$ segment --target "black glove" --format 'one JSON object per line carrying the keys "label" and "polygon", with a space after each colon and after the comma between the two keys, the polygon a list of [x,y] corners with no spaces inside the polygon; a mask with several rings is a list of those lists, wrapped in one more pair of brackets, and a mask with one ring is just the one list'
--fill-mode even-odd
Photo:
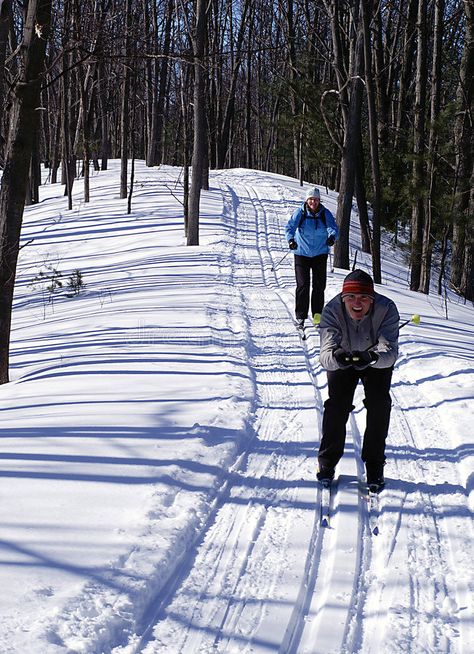
{"label": "black glove", "polygon": [[331,247],[332,246],[333,246],[335,242],[335,238],[334,235],[330,235],[327,239],[326,241],[326,245]]}
{"label": "black glove", "polygon": [[288,243],[290,250],[296,250],[298,246],[295,240],[293,239],[291,239]]}
{"label": "black glove", "polygon": [[333,351],[333,355],[340,368],[346,368],[352,366],[352,357],[351,353],[347,352],[341,348],[339,348]]}
{"label": "black glove", "polygon": [[364,350],[366,351],[356,351],[352,352],[351,357],[351,364],[355,368],[360,370],[365,368],[371,364],[377,361],[379,357],[378,354],[372,351]]}

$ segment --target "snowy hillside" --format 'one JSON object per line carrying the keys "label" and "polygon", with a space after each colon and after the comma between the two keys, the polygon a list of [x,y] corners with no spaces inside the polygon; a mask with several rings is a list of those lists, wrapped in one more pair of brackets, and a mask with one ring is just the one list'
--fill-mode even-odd
{"label": "snowy hillside", "polygon": [[[319,525],[315,471],[327,377],[318,362],[319,336],[313,327],[306,343],[301,343],[293,323],[294,274],[290,255],[277,265],[287,251],[283,226],[304,195],[295,179],[247,170],[214,171],[202,198],[201,247],[184,247],[179,168],[148,169],[139,163],[132,215],[126,215],[126,201],[118,200],[119,166],[115,161],[110,170],[93,176],[90,205],[83,204],[81,182],[76,182],[74,210],[68,213],[60,185],[42,187],[40,204],[26,209],[13,320],[11,382],[0,388],[1,427],[0,518],[1,541],[0,650],[3,654],[309,653],[316,654],[469,654],[474,642],[473,564],[473,451],[474,309],[451,296],[446,306],[436,294],[425,296],[408,291],[406,263],[387,241],[383,250],[383,285],[376,289],[395,300],[403,320],[420,313],[421,325],[408,324],[400,333],[401,354],[394,373],[392,421],[387,450],[386,489],[380,496],[379,535],[370,533],[367,499],[359,482],[363,472],[359,454],[365,416],[360,389],[350,421],[346,453],[338,468],[329,529]],[[329,271],[326,300],[338,293],[347,270]],[[336,195],[321,187],[322,203],[335,212]],[[353,216],[352,254],[358,246],[357,216]],[[358,252],[358,265],[370,271],[369,257]]]}

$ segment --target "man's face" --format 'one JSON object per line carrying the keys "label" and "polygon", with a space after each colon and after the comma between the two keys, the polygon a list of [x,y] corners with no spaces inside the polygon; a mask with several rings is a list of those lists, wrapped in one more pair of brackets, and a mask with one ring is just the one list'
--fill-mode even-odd
{"label": "man's face", "polygon": [[307,199],[307,203],[311,211],[316,212],[319,206],[320,202],[320,198],[315,197],[311,197]]}
{"label": "man's face", "polygon": [[370,296],[363,294],[348,294],[343,296],[343,299],[346,309],[350,317],[355,320],[360,320],[370,312],[372,306],[373,300]]}

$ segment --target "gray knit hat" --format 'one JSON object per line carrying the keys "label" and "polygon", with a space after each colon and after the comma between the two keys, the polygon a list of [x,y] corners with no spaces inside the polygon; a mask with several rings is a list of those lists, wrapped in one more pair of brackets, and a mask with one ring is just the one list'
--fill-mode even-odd
{"label": "gray knit hat", "polygon": [[305,197],[307,199],[306,200],[310,198],[320,198],[320,192],[318,188],[317,187],[313,187],[308,190]]}

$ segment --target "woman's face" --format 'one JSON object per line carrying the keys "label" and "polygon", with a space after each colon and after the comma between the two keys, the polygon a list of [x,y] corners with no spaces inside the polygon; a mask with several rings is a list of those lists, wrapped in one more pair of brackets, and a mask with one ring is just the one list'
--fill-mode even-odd
{"label": "woman's face", "polygon": [[355,320],[360,320],[369,313],[373,302],[373,298],[364,294],[354,294],[350,293],[343,296],[342,300],[350,317]]}
{"label": "woman's face", "polygon": [[319,206],[320,202],[320,198],[315,197],[311,197],[306,200],[306,201],[311,211],[316,212]]}

